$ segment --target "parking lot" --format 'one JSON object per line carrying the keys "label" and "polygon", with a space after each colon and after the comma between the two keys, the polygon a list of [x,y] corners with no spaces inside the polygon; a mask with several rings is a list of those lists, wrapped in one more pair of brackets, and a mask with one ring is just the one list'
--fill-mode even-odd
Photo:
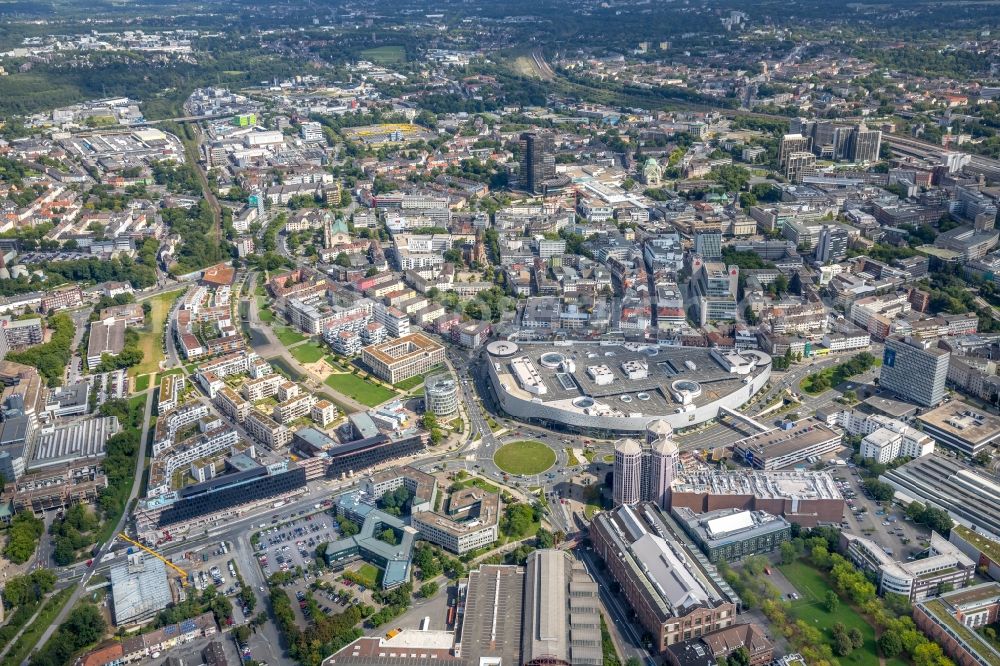
{"label": "parking lot", "polygon": [[241,590],[237,577],[237,573],[241,574],[232,549],[233,542],[215,542],[191,554],[188,559],[192,564],[189,568],[192,586],[187,589],[199,593],[211,584],[217,591],[231,598],[233,602],[233,622],[238,625],[249,621],[253,615],[253,611],[245,612],[237,596]]}
{"label": "parking lot", "polygon": [[908,520],[902,508],[890,502],[884,502],[884,506],[869,497],[861,485],[863,478],[855,467],[837,467],[832,473],[848,505],[844,522],[841,527],[852,533],[862,535],[870,538],[883,547],[895,559],[904,561],[927,548],[929,536],[927,528],[915,524]]}
{"label": "parking lot", "polygon": [[259,534],[256,556],[265,576],[269,577],[277,571],[295,571],[297,566],[306,571],[314,561],[316,548],[320,543],[335,541],[340,537],[334,517],[325,510],[307,515],[301,515],[293,521],[277,524],[260,523],[263,527]]}

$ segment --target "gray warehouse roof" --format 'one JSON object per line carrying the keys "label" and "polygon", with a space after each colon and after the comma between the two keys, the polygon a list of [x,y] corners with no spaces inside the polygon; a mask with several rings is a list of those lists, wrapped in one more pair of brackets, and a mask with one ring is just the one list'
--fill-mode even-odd
{"label": "gray warehouse roof", "polygon": [[105,456],[107,440],[121,429],[117,416],[110,417],[98,417],[77,422],[49,430],[43,430],[38,437],[28,467],[30,469],[63,463],[80,458]]}
{"label": "gray warehouse roof", "polygon": [[894,486],[898,493],[908,498],[946,510],[958,521],[984,529],[995,534],[1000,533],[1000,484],[966,464],[956,459],[934,454],[921,457],[883,474],[879,479]]}
{"label": "gray warehouse roof", "polygon": [[575,665],[599,665],[603,663],[598,616],[598,587],[580,563],[565,551],[544,549],[530,553],[526,566],[523,618],[522,647],[522,658],[525,663],[546,658],[557,658]]}
{"label": "gray warehouse roof", "polygon": [[144,620],[150,618],[169,604],[172,599],[164,563],[158,559],[139,553],[128,556],[127,560],[117,562],[112,566],[110,573],[115,619],[116,624],[121,625]]}

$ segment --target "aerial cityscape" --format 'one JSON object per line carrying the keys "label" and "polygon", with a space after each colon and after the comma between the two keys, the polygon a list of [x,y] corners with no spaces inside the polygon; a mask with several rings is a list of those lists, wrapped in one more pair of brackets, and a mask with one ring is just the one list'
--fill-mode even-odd
{"label": "aerial cityscape", "polygon": [[0,0],[0,666],[1000,666],[1000,3],[881,0],[874,3],[756,0],[429,1]]}

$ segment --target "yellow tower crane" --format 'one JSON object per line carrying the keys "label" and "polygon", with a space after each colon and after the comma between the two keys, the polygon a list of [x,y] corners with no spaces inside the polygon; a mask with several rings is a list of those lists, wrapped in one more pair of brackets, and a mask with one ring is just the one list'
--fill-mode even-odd
{"label": "yellow tower crane", "polygon": [[155,557],[174,570],[180,575],[180,581],[182,586],[188,586],[188,574],[181,568],[177,566],[161,555],[144,545],[134,540],[122,533],[117,536],[125,541],[139,548]]}

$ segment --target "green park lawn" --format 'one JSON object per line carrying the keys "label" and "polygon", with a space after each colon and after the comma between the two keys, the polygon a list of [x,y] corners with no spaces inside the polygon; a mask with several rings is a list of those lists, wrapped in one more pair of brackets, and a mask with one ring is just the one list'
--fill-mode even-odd
{"label": "green park lawn", "polygon": [[549,469],[556,462],[556,455],[553,450],[541,442],[532,440],[523,440],[504,445],[494,454],[494,461],[499,468],[511,474],[524,475],[530,475],[542,473]]}
{"label": "green park lawn", "polygon": [[382,46],[365,50],[360,53],[360,58],[379,64],[388,64],[404,62],[406,58],[405,50],[403,46],[395,45],[393,46]]}
{"label": "green park lawn", "polygon": [[[870,622],[852,608],[846,600],[842,599],[837,609],[832,613],[828,612],[822,602],[827,590],[832,589],[821,573],[803,561],[799,560],[787,565],[779,565],[779,570],[792,584],[800,594],[800,599],[791,602],[790,614],[796,619],[803,621],[822,630],[825,636],[829,637],[832,626],[839,621],[849,630],[855,628],[859,629],[864,637],[864,645],[847,656],[838,658],[841,664],[851,664],[866,665],[879,663],[874,629]],[[898,659],[885,659],[886,666],[904,666],[905,662]]]}
{"label": "green park lawn", "polygon": [[424,380],[424,375],[417,375],[395,383],[394,387],[403,391],[407,391],[420,385]]}
{"label": "green park lawn", "polygon": [[147,300],[151,307],[145,326],[140,329],[139,346],[143,353],[143,361],[132,368],[131,373],[135,376],[156,372],[159,368],[159,364],[164,358],[164,337],[166,321],[172,306],[176,299],[182,295],[184,290],[178,290],[158,295]]}
{"label": "green park lawn", "polygon": [[129,403],[130,409],[137,409],[141,405],[143,410],[147,399],[145,395],[138,395],[130,398]]}
{"label": "green park lawn", "polygon": [[446,371],[440,364],[433,367],[425,372],[403,380],[393,385],[397,389],[404,391],[409,391],[419,386],[428,377]]}
{"label": "green park lawn", "polygon": [[344,577],[368,588],[375,588],[380,580],[382,572],[375,566],[369,563],[363,563],[357,570],[344,572]]}
{"label": "green park lawn", "polygon": [[396,393],[386,388],[349,373],[336,373],[328,376],[325,383],[336,391],[368,406],[376,406],[395,397]]}
{"label": "green park lawn", "polygon": [[304,344],[294,347],[290,350],[293,357],[302,363],[314,363],[322,359],[325,353],[325,349],[315,342],[311,341]]}
{"label": "green park lawn", "polygon": [[136,376],[134,383],[134,392],[139,393],[147,390],[149,387],[151,379],[151,375],[147,374]]}
{"label": "green park lawn", "polygon": [[304,335],[295,330],[285,326],[274,326],[273,329],[278,340],[286,347],[302,341],[306,339]]}
{"label": "green park lawn", "polygon": [[603,502],[601,490],[602,486],[596,484],[592,484],[584,488],[585,509],[584,513],[587,519],[592,519],[596,512],[603,509]]}
{"label": "green park lawn", "polygon": [[261,322],[269,323],[273,322],[275,318],[272,312],[268,308],[262,307],[258,309],[258,317]]}

